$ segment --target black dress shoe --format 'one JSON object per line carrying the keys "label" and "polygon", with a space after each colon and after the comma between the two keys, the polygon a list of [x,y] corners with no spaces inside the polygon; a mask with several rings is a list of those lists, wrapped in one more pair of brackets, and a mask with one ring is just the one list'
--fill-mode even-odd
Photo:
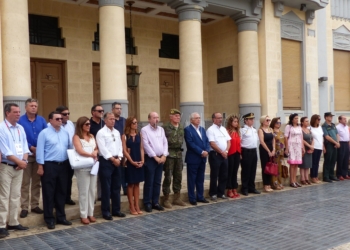
{"label": "black dress shoe", "polygon": [[204,198],[203,200],[197,200],[197,202],[204,203],[211,203],[209,201]]}
{"label": "black dress shoe", "polygon": [[249,190],[249,193],[260,194],[261,194],[261,192],[255,189],[253,190]]}
{"label": "black dress shoe", "polygon": [[340,181],[338,178],[334,177],[332,178],[330,178],[330,180],[335,181]]}
{"label": "black dress shoe", "polygon": [[197,202],[195,201],[190,201],[189,203],[192,205],[196,206],[197,204]]}
{"label": "black dress shoe", "polygon": [[49,222],[51,223],[47,223],[47,228],[50,229],[55,229],[55,223],[53,222]]}
{"label": "black dress shoe", "polygon": [[19,230],[25,231],[29,229],[28,227],[24,227],[20,224],[19,224],[15,226],[12,226],[8,225],[7,228],[8,231]]}
{"label": "black dress shoe", "polygon": [[103,215],[103,218],[106,220],[113,220],[113,217],[110,215]]}
{"label": "black dress shoe", "polygon": [[60,221],[57,221],[56,225],[57,224],[67,225],[66,226],[72,225],[72,222],[68,221],[65,219]]}
{"label": "black dress shoe", "polygon": [[248,196],[248,191],[246,190],[242,190],[241,193],[242,195],[247,196]]}
{"label": "black dress shoe", "polygon": [[34,207],[36,208],[30,210],[33,212],[38,214],[42,214],[45,212],[43,210],[38,207]]}
{"label": "black dress shoe", "polygon": [[0,238],[4,238],[8,236],[9,236],[9,234],[7,230],[8,229],[2,228],[0,228]]}
{"label": "black dress shoe", "polygon": [[119,211],[120,212],[113,213],[112,216],[120,217],[124,217],[127,216],[123,213]]}
{"label": "black dress shoe", "polygon": [[164,209],[160,204],[156,204],[152,206],[152,208],[157,210],[160,211],[164,211]]}
{"label": "black dress shoe", "polygon": [[145,204],[145,211],[149,213],[152,212],[152,206],[149,204]]}
{"label": "black dress shoe", "polygon": [[76,205],[76,203],[72,200],[68,200],[70,201],[66,201],[65,204],[70,205]]}
{"label": "black dress shoe", "polygon": [[20,214],[20,218],[24,218],[27,217],[28,213],[28,210],[22,210]]}
{"label": "black dress shoe", "polygon": [[324,182],[332,183],[333,181],[329,179],[323,179],[323,183]]}

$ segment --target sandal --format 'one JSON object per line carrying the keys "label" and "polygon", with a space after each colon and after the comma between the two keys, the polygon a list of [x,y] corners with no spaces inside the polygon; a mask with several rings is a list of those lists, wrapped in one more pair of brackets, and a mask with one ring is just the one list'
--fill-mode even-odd
{"label": "sandal", "polygon": [[309,185],[312,185],[310,181],[308,180],[304,181]]}
{"label": "sandal", "polygon": [[297,188],[299,187],[295,184],[297,183],[292,183],[291,182],[290,187]]}
{"label": "sandal", "polygon": [[[298,187],[302,187],[302,185],[297,182],[295,183]],[[304,185],[305,185],[305,184],[304,183]]]}
{"label": "sandal", "polygon": [[284,186],[281,184],[279,184],[279,187],[282,189],[284,189]]}
{"label": "sandal", "polygon": [[302,180],[301,183],[303,185],[307,185],[306,181]]}
{"label": "sandal", "polygon": [[235,198],[233,193],[231,189],[228,189],[227,193],[227,197],[231,198]]}

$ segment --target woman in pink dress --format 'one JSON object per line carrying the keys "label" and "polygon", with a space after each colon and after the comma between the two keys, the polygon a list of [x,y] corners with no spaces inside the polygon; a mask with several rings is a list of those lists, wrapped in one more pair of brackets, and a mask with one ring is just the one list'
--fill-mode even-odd
{"label": "woman in pink dress", "polygon": [[296,188],[301,186],[296,180],[297,169],[298,165],[302,163],[302,157],[305,152],[303,141],[303,137],[302,130],[298,123],[299,118],[298,114],[294,113],[289,116],[289,120],[288,124],[285,129],[286,154],[288,155],[288,161],[287,161],[290,165],[290,186]]}

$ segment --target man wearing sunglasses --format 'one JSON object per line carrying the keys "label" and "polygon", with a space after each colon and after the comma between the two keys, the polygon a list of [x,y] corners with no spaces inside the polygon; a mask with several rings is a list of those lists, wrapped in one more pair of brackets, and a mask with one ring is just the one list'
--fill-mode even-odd
{"label": "man wearing sunglasses", "polygon": [[[62,127],[68,132],[71,145],[72,145],[72,140],[75,132],[75,128],[73,122],[69,120],[69,117],[70,113],[68,107],[64,106],[60,106],[56,108],[56,112],[59,112],[62,116]],[[76,204],[71,198],[72,178],[74,174],[74,170],[71,167],[69,163],[68,162],[67,170],[68,174],[67,189],[67,196],[65,200],[65,204],[71,205],[75,205]]]}
{"label": "man wearing sunglasses", "polygon": [[38,163],[38,174],[41,176],[44,214],[44,219],[47,225],[48,229],[55,229],[55,218],[53,214],[53,207],[56,211],[56,224],[71,225],[72,223],[66,220],[65,208],[65,201],[67,193],[68,172],[66,171],[69,166],[67,151],[67,149],[72,148],[71,139],[68,132],[63,128],[62,123],[63,118],[60,112],[54,111],[49,114],[49,121],[50,125],[39,134],[36,153],[36,159]]}

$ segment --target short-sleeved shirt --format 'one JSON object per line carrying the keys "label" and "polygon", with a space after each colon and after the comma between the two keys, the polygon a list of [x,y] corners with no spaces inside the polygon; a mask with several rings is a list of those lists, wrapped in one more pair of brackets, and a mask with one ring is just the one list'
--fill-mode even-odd
{"label": "short-sleeved shirt", "polygon": [[120,135],[123,135],[124,134],[124,130],[126,119],[123,117],[119,117],[119,120],[115,119],[115,123],[114,128],[119,131]]}
{"label": "short-sleeved shirt", "polygon": [[251,126],[251,127],[244,125],[244,127],[240,129],[241,139],[241,147],[243,148],[252,149],[257,148],[259,138],[257,132],[255,128]]}
{"label": "short-sleeved shirt", "polygon": [[101,119],[99,123],[96,123],[91,117],[90,122],[90,132],[96,139],[96,136],[99,130],[103,128],[105,124],[103,120]]}
{"label": "short-sleeved shirt", "polygon": [[347,125],[344,126],[344,125],[340,123],[336,126],[339,136],[341,142],[349,142],[349,129]]}
{"label": "short-sleeved shirt", "polygon": [[[326,122],[322,125],[323,133],[324,133],[324,137],[328,135],[329,136],[335,141],[337,141],[337,136],[338,132],[336,127],[335,124],[331,123],[329,126]],[[324,141],[327,143],[329,143],[329,141],[327,140]]]}
{"label": "short-sleeved shirt", "polygon": [[324,149],[323,148],[323,144],[324,140],[323,135],[323,130],[321,126],[317,126],[319,127],[311,127],[311,132],[314,139],[314,148],[320,150]]}
{"label": "short-sleeved shirt", "polygon": [[[230,141],[231,139],[231,138],[227,132],[227,131],[223,126],[219,126],[215,124],[213,124],[213,125],[209,127],[206,133],[208,138],[209,142],[215,142],[217,146],[218,146],[220,150],[225,151],[227,147],[227,141]],[[211,150],[214,150],[212,147]]]}

